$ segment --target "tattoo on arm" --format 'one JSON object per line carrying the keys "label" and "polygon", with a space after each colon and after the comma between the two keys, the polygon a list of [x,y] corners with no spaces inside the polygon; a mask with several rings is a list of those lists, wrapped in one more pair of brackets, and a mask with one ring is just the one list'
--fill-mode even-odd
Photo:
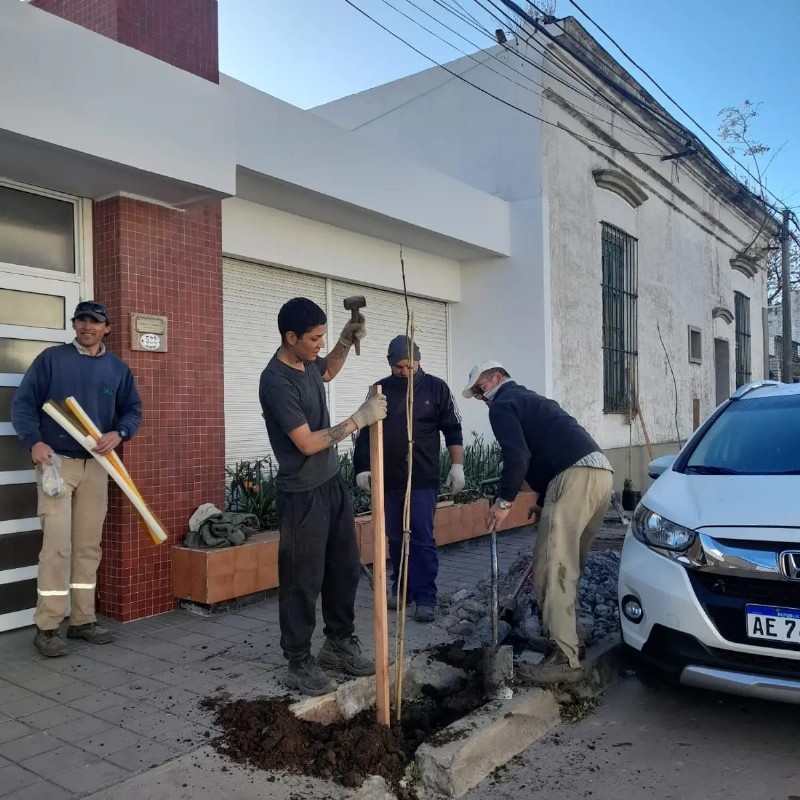
{"label": "tattoo on arm", "polygon": [[336,444],[344,439],[348,434],[348,422],[342,422],[324,431],[324,435],[331,445]]}

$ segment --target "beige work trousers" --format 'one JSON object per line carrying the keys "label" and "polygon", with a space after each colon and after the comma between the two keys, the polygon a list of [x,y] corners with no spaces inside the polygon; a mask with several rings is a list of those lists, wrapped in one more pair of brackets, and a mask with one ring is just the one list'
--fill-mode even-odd
{"label": "beige work trousers", "polygon": [[62,457],[61,473],[64,480],[64,489],[58,497],[51,497],[42,490],[42,467],[36,467],[38,498],[38,514],[43,532],[43,543],[39,558],[38,579],[38,599],[33,622],[44,631],[56,629],[66,616],[68,598],[71,602],[70,625],[81,625],[95,621],[95,599],[97,571],[101,560],[101,537],[108,504],[108,475],[94,457],[85,460]]}
{"label": "beige work trousers", "polygon": [[609,470],[586,467],[572,467],[557,475],[549,484],[544,501],[535,544],[533,577],[534,592],[541,611],[544,634],[556,642],[573,667],[580,667],[576,612],[577,587],[593,539],[599,530],[610,501],[613,476]]}

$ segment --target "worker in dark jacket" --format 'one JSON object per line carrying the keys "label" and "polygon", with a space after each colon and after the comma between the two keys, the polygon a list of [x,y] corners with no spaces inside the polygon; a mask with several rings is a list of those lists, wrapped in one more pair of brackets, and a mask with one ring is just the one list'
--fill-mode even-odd
{"label": "worker in dark jacket", "polygon": [[[409,376],[413,376],[414,386],[412,491],[411,496],[411,536],[408,577],[408,599],[416,604],[414,618],[421,622],[433,622],[437,594],[438,554],[434,538],[434,517],[438,496],[440,464],[440,434],[444,435],[452,464],[445,486],[455,496],[465,487],[461,421],[451,391],[444,381],[420,369],[420,349],[414,344],[413,359],[409,363],[410,343],[407,337],[401,335],[390,341],[387,357],[393,374],[377,382],[388,400],[388,414],[384,424],[384,467],[386,528],[393,571],[389,602],[393,609],[397,603],[397,590],[400,577],[403,528],[403,510],[407,483],[408,443],[406,400]],[[357,485],[370,492],[369,430],[365,428],[360,432],[355,446],[354,461]]]}
{"label": "worker in dark jacket", "polygon": [[580,424],[554,401],[515,383],[499,362],[487,361],[473,367],[462,396],[481,399],[489,405],[489,417],[493,432],[502,450],[503,464],[498,498],[487,512],[487,527],[499,527],[504,521],[524,481],[544,500],[535,547],[533,577],[534,591],[541,613],[544,632],[552,641],[551,650],[540,665],[519,667],[519,676],[532,683],[541,684],[576,681],[582,677],[576,619],[576,601],[577,587],[591,542],[600,528],[611,497],[613,470],[596,443]]}

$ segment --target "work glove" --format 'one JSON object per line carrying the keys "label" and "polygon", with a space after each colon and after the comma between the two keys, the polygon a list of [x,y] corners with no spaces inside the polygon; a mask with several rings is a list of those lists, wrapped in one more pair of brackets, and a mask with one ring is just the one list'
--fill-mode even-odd
{"label": "work glove", "polygon": [[356,340],[361,341],[366,335],[365,317],[359,313],[359,322],[349,320],[342,330],[339,340],[339,343],[348,348],[352,346]]}
{"label": "work glove", "polygon": [[371,493],[371,474],[368,470],[357,474],[356,479],[356,483],[359,488],[364,492]]}
{"label": "work glove", "polygon": [[445,481],[444,486],[454,495],[458,494],[465,488],[465,478],[463,465],[457,464],[453,464]]}
{"label": "work glove", "polygon": [[359,430],[370,426],[376,422],[383,419],[387,416],[387,400],[385,395],[381,394],[376,394],[365,401],[353,415],[351,418]]}

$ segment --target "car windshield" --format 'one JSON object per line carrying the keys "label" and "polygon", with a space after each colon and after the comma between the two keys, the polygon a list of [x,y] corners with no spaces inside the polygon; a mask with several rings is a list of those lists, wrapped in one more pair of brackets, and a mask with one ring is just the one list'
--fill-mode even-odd
{"label": "car windshield", "polygon": [[753,398],[731,402],[706,433],[688,460],[685,472],[697,474],[747,474],[751,475],[800,474],[800,394]]}

